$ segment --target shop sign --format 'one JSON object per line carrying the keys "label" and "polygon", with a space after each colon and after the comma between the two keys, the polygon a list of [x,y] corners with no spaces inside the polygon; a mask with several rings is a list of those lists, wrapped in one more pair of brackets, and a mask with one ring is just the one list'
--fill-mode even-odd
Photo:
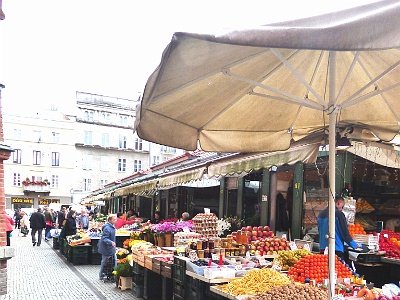
{"label": "shop sign", "polygon": [[59,204],[60,203],[60,199],[52,199],[48,200],[49,202],[50,203],[54,203]]}
{"label": "shop sign", "polygon": [[11,199],[11,203],[15,203],[28,204],[33,204],[33,198],[24,198],[12,197]]}
{"label": "shop sign", "polygon": [[49,200],[45,199],[39,199],[39,205],[48,205],[49,204]]}

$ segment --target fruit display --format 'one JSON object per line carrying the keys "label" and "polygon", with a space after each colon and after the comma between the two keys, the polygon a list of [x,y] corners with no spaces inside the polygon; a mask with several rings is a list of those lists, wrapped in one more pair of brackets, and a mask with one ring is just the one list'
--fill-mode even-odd
{"label": "fruit display", "polygon": [[359,225],[365,229],[363,230],[373,231],[376,229],[376,225],[375,221],[370,218],[368,214],[363,214],[357,213],[355,219],[354,223],[356,223],[361,224]]}
{"label": "fruit display", "polygon": [[317,300],[323,300],[328,299],[327,291],[321,288],[314,286],[309,285],[287,284],[288,285],[283,285],[279,287],[275,287],[270,290],[251,298],[251,300],[264,300],[294,299]]}
{"label": "fruit display", "polygon": [[380,251],[384,251],[386,252],[385,256],[388,258],[395,259],[400,259],[400,233],[395,232],[391,230],[383,230],[380,235],[379,238],[379,247]]}
{"label": "fruit display", "polygon": [[126,239],[123,243],[123,247],[126,248],[132,248],[132,246],[138,243],[142,243],[146,241],[143,240],[131,239]]}
{"label": "fruit display", "polygon": [[287,250],[279,251],[274,259],[273,264],[275,263],[279,263],[279,267],[280,265],[282,271],[287,271],[297,263],[300,259],[309,255],[311,255],[311,252],[305,249],[298,249],[296,250]]}
{"label": "fruit display", "polygon": [[354,223],[356,224],[349,224],[348,227],[349,232],[351,236],[354,236],[356,234],[366,234],[366,232],[363,226],[359,223]]}
{"label": "fruit display", "polygon": [[257,226],[251,227],[253,226],[248,226],[246,227],[242,227],[241,230],[243,232],[247,232],[248,242],[259,240],[262,238],[269,238],[274,237],[274,232],[270,230],[270,227],[268,226]]}
{"label": "fruit display", "polygon": [[275,287],[281,286],[290,283],[290,279],[286,276],[276,271],[269,268],[264,268],[262,269],[253,269],[248,271],[246,275],[239,279],[235,279],[228,283],[223,285],[217,286],[217,288],[224,292],[234,296],[245,295],[254,295],[263,293],[270,290]]}
{"label": "fruit display", "polygon": [[286,250],[290,250],[290,242],[283,238],[274,237],[270,238],[266,237],[266,238],[261,237],[258,239],[250,242],[250,254],[257,255],[261,255],[265,254],[270,255],[277,254],[279,250],[280,251]]}
{"label": "fruit display", "polygon": [[143,241],[144,242],[137,242],[132,244],[131,249],[132,251],[137,250],[145,250],[149,249],[154,248],[154,245],[152,243]]}
{"label": "fruit display", "polygon": [[[307,278],[310,280],[315,280],[318,284],[322,283],[324,279],[328,278],[328,255],[318,254],[313,254],[304,257],[299,260],[293,267],[289,269],[288,274],[290,276],[297,282],[304,283]],[[350,278],[355,274],[350,269],[348,265],[343,262],[340,258],[336,256],[335,263],[335,271],[337,275],[337,278]]]}

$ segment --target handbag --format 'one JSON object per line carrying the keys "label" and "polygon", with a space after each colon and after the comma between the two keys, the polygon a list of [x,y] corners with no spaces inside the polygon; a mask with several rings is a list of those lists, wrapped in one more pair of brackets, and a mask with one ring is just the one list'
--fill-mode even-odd
{"label": "handbag", "polygon": [[53,225],[52,221],[50,220],[46,220],[46,226],[52,227]]}
{"label": "handbag", "polygon": [[29,232],[29,228],[28,230],[27,226],[22,226],[24,227],[20,227],[22,228],[20,229],[22,234],[27,235]]}

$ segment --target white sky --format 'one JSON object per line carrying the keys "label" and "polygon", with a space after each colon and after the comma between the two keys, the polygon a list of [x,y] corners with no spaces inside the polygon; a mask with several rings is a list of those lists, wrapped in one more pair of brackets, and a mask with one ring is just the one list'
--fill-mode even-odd
{"label": "white sky", "polygon": [[175,31],[205,31],[227,27],[268,24],[279,20],[318,14],[337,8],[349,7],[358,3],[372,1],[312,1],[308,0],[300,1],[204,0],[200,1],[194,0],[51,0],[3,0],[3,10],[7,18],[0,22],[0,83],[6,86],[2,91],[2,106],[6,109],[34,109],[38,107],[49,108],[52,103],[56,104],[63,113],[70,113],[75,104],[75,92],[79,91],[108,96],[136,99],[143,90],[147,79],[160,62],[162,53]]}

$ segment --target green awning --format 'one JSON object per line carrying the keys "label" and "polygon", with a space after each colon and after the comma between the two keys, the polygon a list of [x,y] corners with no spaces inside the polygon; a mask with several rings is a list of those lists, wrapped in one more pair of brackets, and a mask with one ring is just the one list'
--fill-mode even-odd
{"label": "green awning", "polygon": [[203,173],[204,175],[205,167],[203,166],[200,168],[193,169],[187,171],[177,172],[173,174],[165,175],[165,177],[161,177],[159,180],[159,187],[162,188],[181,184],[202,179]]}

